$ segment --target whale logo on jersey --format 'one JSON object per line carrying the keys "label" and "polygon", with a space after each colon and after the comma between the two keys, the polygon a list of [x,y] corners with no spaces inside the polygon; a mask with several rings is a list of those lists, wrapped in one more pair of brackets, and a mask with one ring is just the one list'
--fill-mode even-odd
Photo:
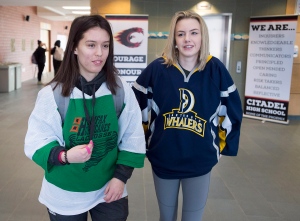
{"label": "whale logo on jersey", "polygon": [[181,100],[180,105],[180,113],[186,113],[192,110],[194,106],[195,101],[194,96],[191,91],[190,91],[186,89],[179,89],[180,91],[180,96]]}
{"label": "whale logo on jersey", "polygon": [[179,89],[180,93],[180,99],[179,108],[175,108],[170,112],[163,114],[164,118],[164,129],[179,129],[188,130],[197,134],[203,137],[204,137],[205,128],[206,122],[207,121],[197,116],[197,113],[193,111],[194,106],[195,102],[195,98],[192,92],[189,90],[182,88]]}
{"label": "whale logo on jersey", "polygon": [[140,46],[144,38],[144,33],[143,29],[138,27],[134,27],[126,30],[120,31],[115,38],[116,38],[117,41],[123,45],[130,48],[136,48]]}

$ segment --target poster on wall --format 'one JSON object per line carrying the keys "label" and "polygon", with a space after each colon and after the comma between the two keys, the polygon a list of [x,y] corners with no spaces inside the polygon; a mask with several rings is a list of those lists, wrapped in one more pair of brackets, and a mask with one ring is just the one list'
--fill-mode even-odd
{"label": "poster on wall", "polygon": [[246,77],[245,97],[244,108],[244,116],[261,119],[267,121],[273,121],[286,124],[288,123],[288,106],[289,102],[293,60],[294,46],[297,23],[297,16],[291,15],[285,16],[257,17],[250,17],[250,24],[248,50]]}
{"label": "poster on wall", "polygon": [[141,73],[147,65],[147,58],[148,36],[148,15],[117,15],[106,15],[106,18],[109,22],[111,24],[114,38],[114,59],[116,67],[119,71],[119,75],[131,85]]}

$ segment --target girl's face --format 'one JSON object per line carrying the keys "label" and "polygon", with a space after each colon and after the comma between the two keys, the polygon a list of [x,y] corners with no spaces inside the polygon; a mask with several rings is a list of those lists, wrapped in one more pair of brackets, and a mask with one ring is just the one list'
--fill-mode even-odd
{"label": "girl's face", "polygon": [[109,47],[110,39],[109,35],[105,30],[98,27],[94,27],[85,32],[82,39],[79,42],[77,47],[76,47],[74,52],[77,56],[79,67],[80,74],[88,81],[92,80],[102,69],[105,64],[107,58],[109,53]]}
{"label": "girl's face", "polygon": [[198,20],[191,18],[187,18],[181,20],[177,22],[175,29],[175,39],[176,45],[178,49],[180,58],[198,58],[201,46],[201,38],[200,25],[198,21]]}

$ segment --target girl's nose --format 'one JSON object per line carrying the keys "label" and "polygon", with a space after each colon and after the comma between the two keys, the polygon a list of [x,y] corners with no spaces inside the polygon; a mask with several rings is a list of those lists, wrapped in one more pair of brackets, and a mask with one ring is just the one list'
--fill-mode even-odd
{"label": "girl's nose", "polygon": [[100,57],[102,56],[102,50],[101,46],[98,46],[96,51],[96,55]]}
{"label": "girl's nose", "polygon": [[189,34],[186,34],[185,37],[185,41],[188,42],[190,41],[190,37]]}

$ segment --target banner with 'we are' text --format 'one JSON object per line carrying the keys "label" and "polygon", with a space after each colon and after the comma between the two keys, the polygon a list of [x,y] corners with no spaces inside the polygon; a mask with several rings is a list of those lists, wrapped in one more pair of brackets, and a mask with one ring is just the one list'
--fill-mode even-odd
{"label": "banner with 'we are' text", "polygon": [[250,24],[248,50],[245,96],[244,116],[256,118],[264,120],[275,121],[281,123],[288,123],[288,105],[289,101],[294,49],[294,43],[296,34],[297,20],[297,16],[291,15],[286,16],[256,17],[250,17]]}

